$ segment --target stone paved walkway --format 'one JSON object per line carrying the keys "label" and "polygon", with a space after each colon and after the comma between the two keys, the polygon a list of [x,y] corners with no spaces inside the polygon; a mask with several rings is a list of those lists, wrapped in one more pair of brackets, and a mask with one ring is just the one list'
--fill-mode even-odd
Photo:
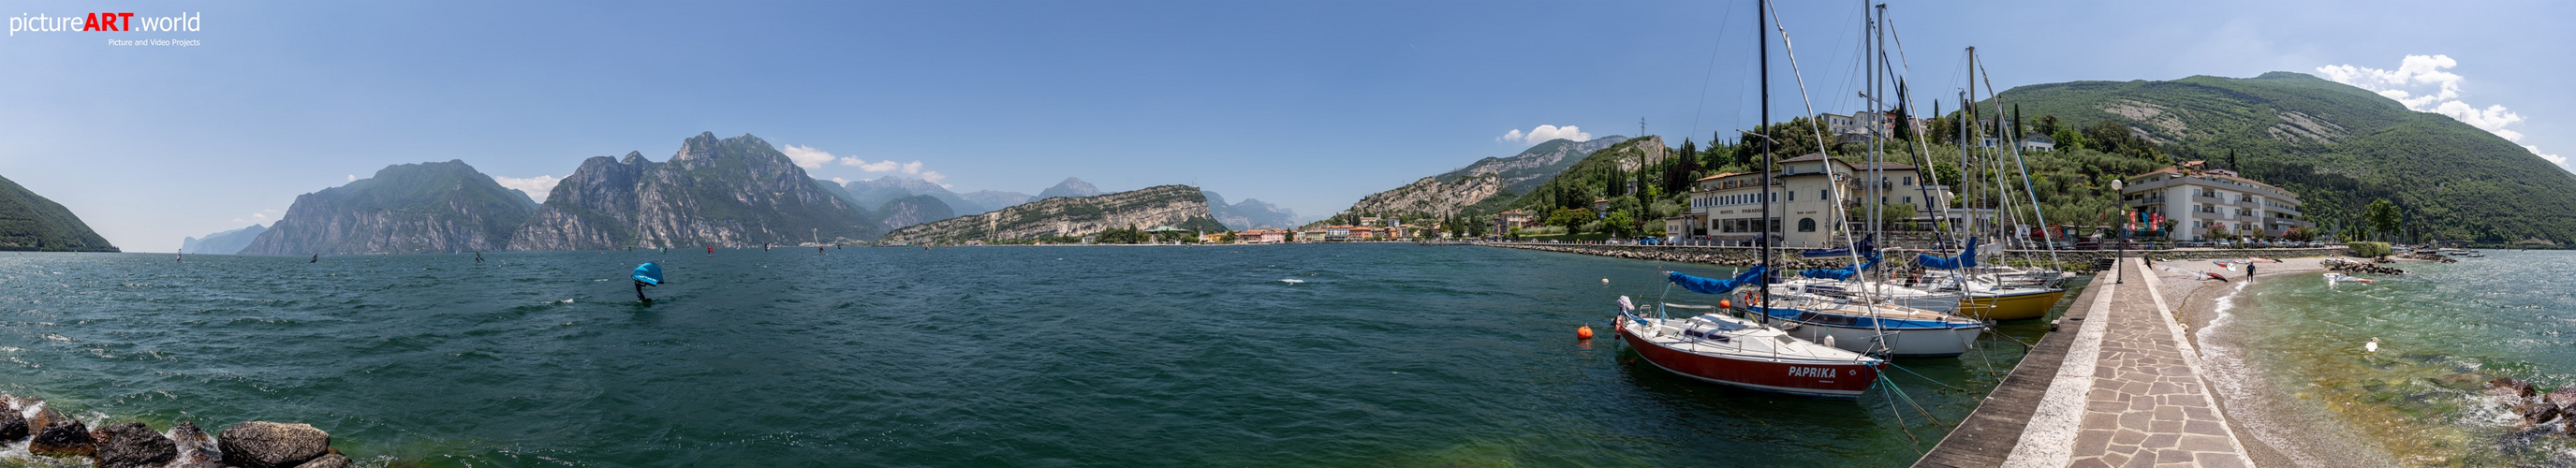
{"label": "stone paved walkway", "polygon": [[[2252,464],[2202,379],[2198,360],[2160,294],[2161,279],[2132,258],[2122,264],[2129,282],[2114,287],[2109,296],[2090,306],[2092,311],[2081,332],[2095,336],[2078,337],[2066,362],[2007,466],[2142,467],[2181,466],[2246,467]],[[2081,400],[2068,393],[2082,391]]]}

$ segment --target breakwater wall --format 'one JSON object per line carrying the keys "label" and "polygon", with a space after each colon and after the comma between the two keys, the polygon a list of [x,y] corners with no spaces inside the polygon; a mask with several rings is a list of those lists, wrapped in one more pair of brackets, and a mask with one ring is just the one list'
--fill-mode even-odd
{"label": "breakwater wall", "polygon": [[[0,444],[15,445],[24,439],[27,456],[55,461],[40,466],[76,465],[102,467],[221,468],[350,468],[354,461],[330,446],[330,434],[309,425],[260,421],[239,423],[211,436],[191,422],[181,422],[166,431],[155,431],[142,422],[107,423],[103,418],[95,429],[86,422],[62,415],[40,398],[0,395]],[[10,460],[0,459],[0,464],[17,467]]]}
{"label": "breakwater wall", "polygon": [[[2050,267],[2064,271],[2090,272],[2100,270],[2105,261],[2123,254],[2130,257],[2151,256],[2159,261],[2233,259],[2253,257],[2276,258],[2320,257],[2347,254],[2342,247],[2320,248],[2196,249],[2146,250],[2089,250],[2055,251],[2009,250],[2004,253],[2007,264]],[[1647,260],[1738,266],[1760,264],[1759,248],[1751,247],[1565,244],[1535,243],[1483,243],[1487,246]],[[1808,259],[1797,258],[1798,249],[1774,249],[1775,265],[1785,269],[1797,269],[1842,266],[1846,261],[1832,258]]]}

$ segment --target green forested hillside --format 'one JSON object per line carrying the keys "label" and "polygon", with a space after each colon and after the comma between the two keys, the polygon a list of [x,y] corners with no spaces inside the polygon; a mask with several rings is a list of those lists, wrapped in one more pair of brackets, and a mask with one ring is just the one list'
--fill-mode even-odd
{"label": "green forested hillside", "polygon": [[0,177],[0,251],[118,251],[116,247],[94,232],[76,216],[63,206],[29,191],[4,177]]}
{"label": "green forested hillside", "polygon": [[2128,128],[2174,160],[2208,160],[2213,166],[2237,168],[2248,177],[2295,191],[2308,206],[2302,211],[2330,233],[2360,225],[2363,206],[2385,198],[2400,206],[2405,221],[2400,237],[2500,244],[2533,237],[2562,242],[2576,240],[2576,176],[2497,136],[2442,115],[2410,111],[2394,101],[2368,91],[2298,73],[2276,72],[2245,79],[2198,76],[2172,81],[2080,82],[2021,86],[2000,94],[2007,109],[2018,106],[2023,127],[2036,131],[2044,120],[2054,120],[2061,139],[2083,146],[2091,132],[2078,131],[2108,122]]}

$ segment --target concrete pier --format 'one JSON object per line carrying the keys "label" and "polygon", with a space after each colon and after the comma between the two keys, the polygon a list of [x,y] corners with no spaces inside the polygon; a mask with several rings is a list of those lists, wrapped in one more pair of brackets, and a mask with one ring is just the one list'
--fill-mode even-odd
{"label": "concrete pier", "polygon": [[2133,258],[2121,263],[2126,272],[2127,284],[2114,284],[2115,275],[2099,275],[2058,325],[1966,421],[1915,465],[1931,467],[2121,467],[2184,466],[2241,467],[2254,465],[2204,378],[2199,353],[2190,343],[2162,291],[2164,278]]}

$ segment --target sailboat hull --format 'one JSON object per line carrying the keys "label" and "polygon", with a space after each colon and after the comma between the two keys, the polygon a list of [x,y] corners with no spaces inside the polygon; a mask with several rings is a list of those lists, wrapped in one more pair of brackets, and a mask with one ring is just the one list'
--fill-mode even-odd
{"label": "sailboat hull", "polygon": [[1629,326],[1620,326],[1622,340],[1649,363],[1668,372],[1707,382],[1755,390],[1825,398],[1856,399],[1878,379],[1878,370],[1874,365],[1849,362],[1770,361],[1695,353],[1674,348],[1637,336]]}
{"label": "sailboat hull", "polygon": [[[1960,356],[1968,350],[1984,329],[1982,326],[1965,326],[1954,328],[1932,328],[1889,330],[1887,357],[1904,358],[1936,358]],[[1833,326],[1774,319],[1772,324],[1776,327],[1793,327],[1785,332],[1802,339],[1822,343],[1831,335],[1833,347],[1866,354],[1877,350],[1870,340],[1881,332],[1875,329]]]}
{"label": "sailboat hull", "polygon": [[1996,294],[1972,294],[1961,297],[1955,313],[1962,316],[1990,320],[2010,320],[2033,319],[2044,317],[2062,298],[2065,293],[2061,288],[2026,292],[2008,292]]}

